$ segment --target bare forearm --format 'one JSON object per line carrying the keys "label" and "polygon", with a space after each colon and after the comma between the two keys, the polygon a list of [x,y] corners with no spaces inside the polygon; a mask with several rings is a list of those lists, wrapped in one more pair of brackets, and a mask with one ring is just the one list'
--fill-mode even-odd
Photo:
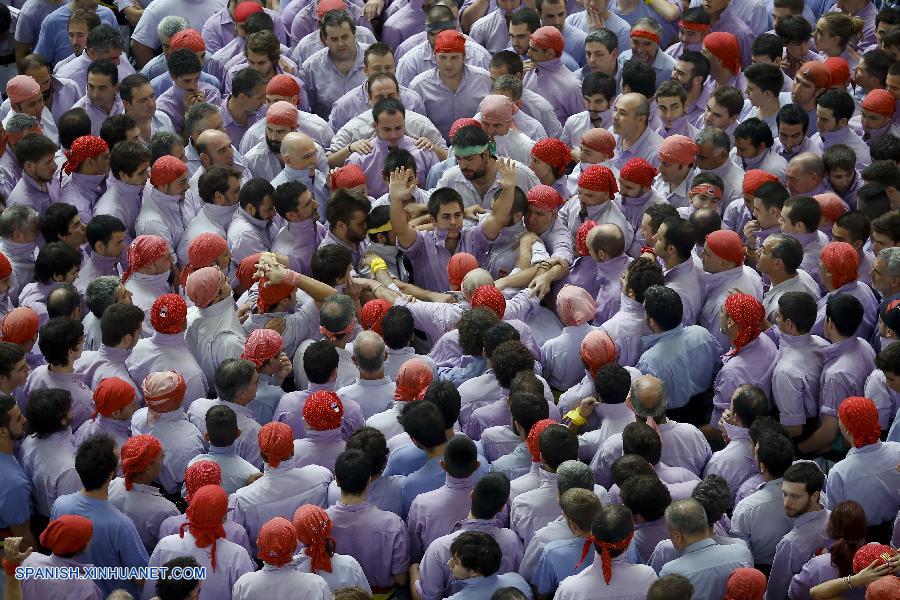
{"label": "bare forearm", "polygon": [[838,429],[836,418],[823,414],[819,428],[808,438],[797,446],[801,451],[808,454],[821,454],[829,450],[837,435]]}
{"label": "bare forearm", "polygon": [[460,25],[463,31],[468,33],[474,22],[485,15],[489,4],[488,0],[477,0],[467,7],[467,8],[460,17]]}
{"label": "bare forearm", "polygon": [[346,161],[351,153],[349,145],[331,154],[327,158],[328,166],[331,168],[336,168],[342,166]]}
{"label": "bare forearm", "polygon": [[132,51],[139,70],[141,68],[155,56],[155,49],[150,48],[139,42],[133,39],[132,39],[131,44]]}
{"label": "bare forearm", "polygon": [[509,275],[496,281],[495,285],[498,289],[517,288],[523,288],[528,286],[537,274],[538,270],[538,266],[530,266],[515,273]]}

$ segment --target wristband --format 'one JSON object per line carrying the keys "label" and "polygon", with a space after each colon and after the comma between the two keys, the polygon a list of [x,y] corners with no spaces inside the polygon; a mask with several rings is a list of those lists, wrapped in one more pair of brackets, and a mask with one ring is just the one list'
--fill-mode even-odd
{"label": "wristband", "polygon": [[383,258],[378,257],[371,260],[371,268],[373,275],[378,272],[389,268]]}
{"label": "wristband", "polygon": [[656,254],[653,246],[642,246],[641,251],[640,249],[640,254],[648,253],[653,255],[656,256]]}
{"label": "wristband", "polygon": [[20,561],[10,561],[6,559],[2,559],[2,565],[4,570],[7,576],[14,577],[16,568],[20,565]]}
{"label": "wristband", "polygon": [[569,419],[571,423],[577,426],[583,426],[587,421],[587,419],[581,416],[577,408],[570,410],[570,411],[564,415],[564,418]]}

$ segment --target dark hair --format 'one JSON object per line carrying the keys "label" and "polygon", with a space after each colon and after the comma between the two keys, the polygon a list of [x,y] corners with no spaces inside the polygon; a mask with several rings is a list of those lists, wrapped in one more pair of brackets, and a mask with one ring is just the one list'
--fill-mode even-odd
{"label": "dark hair", "polygon": [[565,460],[578,460],[578,436],[568,428],[562,425],[554,424],[544,429],[539,438],[539,444],[542,461],[550,470],[555,471]]}
{"label": "dark hair", "polygon": [[273,197],[275,189],[270,182],[262,178],[254,177],[245,183],[241,188],[239,195],[239,203],[242,208],[246,208],[251,205],[258,211],[264,201],[265,197]]}
{"label": "dark hair", "polygon": [[656,475],[654,468],[645,458],[636,454],[627,454],[621,456],[612,463],[610,471],[614,483],[620,487],[630,478],[638,476],[648,476],[655,477]]}
{"label": "dark hair", "polygon": [[263,11],[251,14],[247,18],[244,25],[245,32],[247,36],[263,31],[274,31],[274,20],[269,14]]}
{"label": "dark hair", "polygon": [[[493,55],[490,62],[490,66],[495,67],[504,67],[507,74],[516,75],[523,73],[524,68],[522,59],[513,50],[501,50]],[[523,7],[523,10],[517,11],[513,15],[510,20],[510,24],[520,24],[526,22],[525,17],[529,17],[534,16],[537,26],[533,29],[529,28],[532,32],[540,27],[540,21],[535,12],[529,9]],[[521,12],[521,17],[517,20],[517,15]]]}
{"label": "dark hair", "polygon": [[114,148],[119,144],[127,140],[128,131],[136,127],[136,123],[132,117],[126,114],[120,114],[107,117],[102,124],[100,130],[100,136],[107,144],[110,149]]}
{"label": "dark hair", "polygon": [[862,171],[862,178],[865,182],[876,183],[886,188],[891,187],[900,188],[900,171],[894,161],[890,160],[881,160],[873,162]]}
{"label": "dark hair", "polygon": [[599,72],[595,72],[587,75],[583,80],[581,89],[583,97],[587,97],[599,94],[610,102],[616,97],[616,80],[605,73]]}
{"label": "dark hair", "polygon": [[[25,351],[17,344],[10,342],[0,342],[0,376],[9,378],[15,365],[25,358]],[[0,425],[1,428],[5,425]]]}
{"label": "dark hair", "polygon": [[123,102],[131,102],[133,97],[133,90],[144,85],[150,85],[151,83],[148,77],[142,73],[137,72],[127,76],[119,83],[119,94]]}
{"label": "dark hair", "polygon": [[645,257],[639,257],[633,261],[626,272],[626,287],[633,292],[637,302],[643,304],[645,291],[653,285],[664,285],[664,281],[661,267],[655,260]]}
{"label": "dark hair", "polygon": [[[751,54],[754,56],[765,56],[773,61],[781,59],[784,49],[784,45],[781,38],[775,34],[763,33],[754,40],[751,47]],[[754,63],[747,67],[745,71],[745,77],[762,88],[763,86],[752,80],[747,71],[752,67],[759,65],[766,65],[770,63]],[[779,69],[775,67],[779,72],[781,81],[777,91],[772,92],[776,97],[780,91],[784,81],[784,78]],[[763,89],[771,91],[770,86]]]}
{"label": "dark hair", "polygon": [[[397,148],[389,151],[385,158],[382,170],[382,175],[387,178],[394,171],[399,168],[409,168],[415,175],[417,172],[417,166],[414,158],[410,152],[401,148]],[[371,210],[373,212],[383,207],[377,207]],[[389,210],[389,206],[385,206]]]}
{"label": "dark hair", "polygon": [[689,221],[679,216],[666,218],[662,223],[666,226],[664,239],[666,244],[674,246],[679,259],[688,260],[695,245],[695,235],[693,227]]}
{"label": "dark hair", "polygon": [[[275,190],[273,198],[275,210],[284,218],[289,212],[297,211],[300,196],[305,193],[308,189],[305,184],[299,181],[288,181],[279,185]],[[215,190],[219,192],[224,190]]]}
{"label": "dark hair", "polygon": [[457,559],[464,568],[472,570],[485,577],[495,574],[499,570],[502,557],[500,546],[496,540],[490,535],[481,531],[465,530],[452,541],[450,548],[450,555]]}
{"label": "dark hair", "polygon": [[[753,146],[757,147],[761,144],[765,145],[768,150],[774,143],[774,139],[770,128],[766,123],[755,117],[744,120],[735,128],[733,136],[735,140],[738,138],[745,139],[749,139]],[[764,64],[757,64],[756,66],[768,66]],[[777,69],[774,65],[768,65],[773,67]],[[782,72],[778,68],[779,74]]]}
{"label": "dark hair", "polygon": [[[70,148],[75,139],[92,134],[92,126],[90,118],[85,110],[79,107],[71,109],[62,114],[57,122],[59,143],[64,148]],[[44,151],[41,155],[29,160],[36,160],[49,152]]]}
{"label": "dark hair", "polygon": [[855,109],[855,103],[853,97],[845,90],[830,88],[816,99],[817,106],[832,110],[835,120],[838,121],[852,117]]}
{"label": "dark hair", "polygon": [[365,65],[368,66],[368,58],[372,55],[379,56],[394,55],[394,51],[388,44],[381,42],[377,42],[370,45],[364,52],[363,56]]}
{"label": "dark hair", "polygon": [[900,345],[896,344],[890,344],[882,349],[875,359],[875,366],[883,372],[900,375]]}
{"label": "dark hair", "polygon": [[813,29],[811,24],[801,14],[790,15],[780,18],[775,25],[775,32],[784,44],[798,44],[808,42],[811,38]]}
{"label": "dark hair", "polygon": [[44,284],[51,283],[56,275],[64,276],[70,271],[81,266],[81,252],[64,242],[51,242],[38,251],[38,256],[34,263],[34,280]]}
{"label": "dark hair", "polygon": [[734,393],[731,399],[735,414],[740,420],[744,428],[749,428],[756,418],[766,415],[768,411],[768,398],[763,390],[755,385],[749,384],[745,384],[738,387]]}
{"label": "dark hair", "polygon": [[[9,429],[11,421],[9,414],[13,407],[17,405],[14,397],[4,394],[0,394],[0,428],[4,428]],[[508,496],[508,490],[507,492],[507,498]]]}
{"label": "dark hair", "polygon": [[57,145],[44,135],[36,133],[30,133],[22,138],[19,142],[13,149],[14,154],[19,163],[23,165],[27,162],[35,162],[49,155],[55,155],[58,149]]}
{"label": "dark hair", "polygon": [[114,233],[122,232],[126,232],[126,227],[119,218],[111,215],[97,214],[86,227],[86,235],[89,247],[94,251],[96,243],[101,242],[108,246]]}
{"label": "dark hair", "polygon": [[620,497],[624,506],[628,508],[633,515],[639,515],[646,521],[655,521],[662,518],[666,509],[672,501],[670,491],[656,476],[640,475],[629,478],[620,487]]}
{"label": "dark hair", "polygon": [[787,189],[778,181],[764,183],[760,186],[753,195],[761,200],[764,207],[768,209],[775,207],[781,210],[785,202],[789,196]]}
{"label": "dark hair", "polygon": [[84,328],[80,321],[67,317],[61,317],[48,320],[40,329],[38,345],[48,364],[55,366],[65,366],[68,362],[68,353],[76,349],[84,336]]}
{"label": "dark hair", "polygon": [[166,575],[156,581],[155,591],[160,600],[184,600],[195,590],[200,583],[200,579],[180,577],[174,578],[174,569],[180,568],[184,574],[193,573],[199,573],[199,563],[191,556],[181,556],[166,562],[163,566],[167,568]]}
{"label": "dark hair", "polygon": [[[872,140],[870,144],[870,152],[872,161],[885,160],[890,160],[897,162],[900,158],[900,138],[890,133],[885,133]],[[900,34],[900,29],[895,30]]]}
{"label": "dark hair", "polygon": [[795,326],[800,334],[806,334],[811,330],[815,322],[817,302],[813,296],[806,292],[794,291],[784,293],[778,298],[778,309],[783,319],[791,321]]}
{"label": "dark hair", "polygon": [[[482,128],[472,125],[469,125],[459,128],[451,140],[451,144],[455,146],[482,146],[487,144],[490,140],[488,135]],[[440,188],[444,190],[449,188]]]}
{"label": "dark hair", "polygon": [[342,491],[349,494],[358,495],[364,492],[367,487],[372,476],[372,461],[365,451],[360,450],[346,449],[337,457],[334,470],[335,478]]}
{"label": "dark hair", "polygon": [[731,86],[718,87],[711,95],[711,98],[727,109],[730,117],[739,115],[743,108],[744,97],[741,91]]}
{"label": "dark hair", "polygon": [[205,419],[206,428],[210,445],[217,447],[229,447],[238,437],[240,432],[238,428],[236,414],[232,408],[224,405],[214,405],[206,412]]}
{"label": "dark hair", "polygon": [[371,474],[372,478],[382,473],[386,466],[389,454],[386,438],[382,432],[372,427],[365,426],[355,430],[350,436],[346,444],[346,450],[355,450],[362,451],[370,460],[372,469]]}
{"label": "dark hair", "polygon": [[695,51],[685,51],[677,60],[691,64],[691,79],[699,77],[705,80],[711,72],[711,66],[709,60],[701,52]]}
{"label": "dark hair", "polygon": [[499,323],[499,318],[493,311],[485,307],[476,307],[464,312],[457,325],[460,346],[463,354],[471,356],[480,356],[484,348],[483,342],[485,335],[494,325]]}
{"label": "dark hair", "polygon": [[423,401],[427,401],[436,405],[440,411],[443,419],[445,431],[453,428],[459,417],[461,409],[461,398],[456,386],[449,381],[441,380],[437,380],[432,382],[427,388],[423,397]]}
{"label": "dark hair", "polygon": [[850,147],[843,144],[836,144],[825,149],[822,154],[822,159],[825,165],[825,170],[829,173],[835,169],[841,169],[852,172],[855,170],[856,158],[856,152]]}
{"label": "dark hair", "polygon": [[[206,168],[199,178],[198,183],[198,192],[204,203],[214,204],[215,200],[215,194],[220,193],[224,195],[229,190],[229,183],[232,178],[240,179],[239,173],[232,169],[225,167],[211,166]],[[297,182],[290,182],[282,185],[296,184],[301,186],[304,184]]]}
{"label": "dark hair", "polygon": [[104,486],[108,480],[115,476],[118,464],[116,453],[116,443],[111,437],[105,434],[94,434],[81,443],[76,450],[74,459],[75,469],[86,491],[96,490]]}
{"label": "dark hair", "polygon": [[326,29],[329,27],[341,28],[341,25],[345,23],[348,24],[352,33],[356,32],[356,26],[351,15],[345,10],[331,10],[324,14],[321,20],[319,29],[320,35],[320,39],[324,40],[326,35]]}
{"label": "dark hair", "polygon": [[440,410],[433,402],[410,402],[404,406],[398,420],[405,431],[416,444],[426,449],[432,449],[446,443],[445,422]]}
{"label": "dark hair", "polygon": [[706,236],[714,231],[721,229],[722,221],[718,210],[711,208],[696,209],[689,217],[689,221],[694,229],[696,239],[696,243],[702,245],[705,241]]}
{"label": "dark hair", "polygon": [[783,478],[784,482],[797,483],[802,483],[807,494],[811,495],[817,492],[821,492],[824,486],[825,476],[819,466],[809,461],[801,461],[791,465],[784,473]]}
{"label": "dark hair", "polygon": [[64,422],[72,406],[72,399],[71,394],[68,390],[56,388],[46,388],[31,391],[28,397],[26,412],[28,432],[35,435],[39,438],[45,438],[57,432],[65,429]]}
{"label": "dark hair", "polygon": [[377,124],[382,113],[390,115],[400,113],[405,119],[406,110],[402,102],[395,98],[388,97],[377,101],[372,110],[372,119]]}
{"label": "dark hair", "polygon": [[267,82],[264,76],[256,70],[248,67],[237,72],[232,79],[232,94],[235,98],[241,95],[251,96],[254,90],[261,86],[265,86]]}
{"label": "dark hair", "polygon": [[509,498],[510,490],[509,479],[502,472],[492,472],[484,475],[474,486],[471,499],[471,511],[474,518],[479,519],[492,519],[503,509]]}
{"label": "dark hair", "polygon": [[103,346],[116,347],[128,335],[132,335],[141,329],[144,318],[144,312],[140,307],[130,304],[115,303],[105,310],[100,321],[100,326]]}
{"label": "dark hair", "polygon": [[443,461],[445,470],[450,477],[461,478],[466,478],[473,474],[478,468],[477,450],[473,441],[465,436],[456,436],[447,443],[444,454]]}
{"label": "dark hair", "polygon": [[712,473],[696,484],[691,497],[699,502],[706,513],[707,523],[711,527],[719,521],[725,513],[729,511],[732,507],[730,487],[724,478]]}
{"label": "dark hair", "polygon": [[645,600],[691,600],[694,592],[694,588],[690,580],[681,575],[671,574],[660,577],[654,581],[648,590]]}
{"label": "dark hair", "polygon": [[81,296],[74,285],[68,283],[61,285],[49,293],[46,300],[47,314],[50,319],[57,317],[67,317],[73,314],[76,309],[80,308],[81,302]]}
{"label": "dark hair", "polygon": [[634,454],[640,456],[646,460],[652,465],[656,465],[661,460],[662,443],[659,434],[645,423],[639,422],[632,422],[627,425],[622,433],[623,452],[626,454]]}
{"label": "dark hair", "polygon": [[411,312],[406,306],[392,306],[386,312],[382,320],[382,336],[387,346],[391,349],[398,350],[408,346],[414,332],[414,320]]}
{"label": "dark hair", "polygon": [[622,65],[620,74],[622,86],[627,85],[632,92],[639,93],[649,99],[654,96],[656,88],[656,74],[651,65],[634,59],[629,59]]}
{"label": "dark hair", "polygon": [[[62,237],[68,235],[71,222],[78,214],[77,208],[73,205],[64,202],[52,203],[39,218],[39,228],[43,237],[47,243],[59,242]],[[64,271],[63,274],[69,271]]]}
{"label": "dark hair", "polygon": [[885,50],[879,48],[875,48],[862,55],[862,60],[865,64],[865,70],[869,76],[877,79],[879,83],[879,87],[886,87],[886,79],[888,72],[894,61],[893,55]]}
{"label": "dark hair", "polygon": [[788,235],[779,233],[770,236],[776,243],[772,251],[772,257],[783,262],[786,273],[794,275],[802,263],[803,257],[803,248],[799,241]]}
{"label": "dark hair", "polygon": [[513,423],[519,425],[524,433],[527,434],[537,422],[549,418],[549,407],[547,401],[541,396],[537,396],[531,393],[517,392],[510,394],[509,401],[509,408]]}
{"label": "dark hair", "polygon": [[332,232],[339,221],[348,224],[355,214],[361,211],[367,216],[371,209],[371,205],[367,198],[356,195],[344,189],[340,189],[333,193],[326,207],[326,218],[330,225]]}
{"label": "dark hair", "polygon": [[856,241],[865,242],[871,236],[871,224],[869,220],[865,215],[858,211],[851,211],[841,216],[835,221],[835,225],[847,230],[852,237],[852,241]]}
{"label": "dark hair", "polygon": [[[634,527],[633,512],[621,505],[611,504],[602,507],[594,520],[591,529],[595,548],[599,553],[598,543],[613,543],[620,542],[633,533]],[[627,548],[609,550],[610,555],[615,558],[626,552]]]}
{"label": "dark hair", "polygon": [[115,87],[118,83],[118,68],[113,62],[107,59],[99,59],[91,62],[87,69],[88,76],[92,73],[96,73],[102,75],[106,75],[109,79],[111,84]]}
{"label": "dark hair", "polygon": [[864,310],[860,301],[855,297],[849,294],[844,293],[829,295],[826,304],[826,321],[830,320],[834,324],[835,328],[840,335],[846,338],[854,335],[862,322],[864,314]]}
{"label": "dark hair", "polygon": [[334,285],[338,279],[344,276],[351,265],[353,260],[351,252],[345,246],[337,244],[327,244],[318,248],[311,260],[311,273],[313,278],[329,285]]}
{"label": "dark hair", "polygon": [[792,224],[801,223],[805,226],[807,232],[813,232],[817,230],[821,217],[821,207],[815,199],[809,196],[800,195],[790,197],[785,201],[783,209],[790,209],[790,213],[789,220]]}
{"label": "dark hair", "polygon": [[788,468],[792,465],[794,457],[792,442],[786,437],[778,434],[770,433],[763,433],[758,440],[756,453],[759,462],[766,467],[767,471],[775,478],[782,477]]}
{"label": "dark hair", "polygon": [[866,183],[858,188],[857,193],[857,209],[869,218],[873,222],[881,217],[891,211],[891,202],[884,187],[875,183]]}
{"label": "dark hair", "polygon": [[872,233],[877,232],[888,237],[893,242],[900,241],[900,211],[896,210],[892,210],[872,220]]}
{"label": "dark hair", "polygon": [[828,525],[828,538],[835,540],[829,549],[832,565],[838,569],[840,577],[845,577],[853,573],[853,558],[856,552],[865,541],[867,534],[867,519],[864,507],[854,500],[846,500],[831,508]]}
{"label": "dark hair", "polygon": [[790,441],[791,437],[785,428],[776,418],[769,416],[764,416],[756,419],[750,427],[748,431],[750,439],[752,444],[756,444],[764,436],[771,434],[780,436]]}
{"label": "dark hair", "polygon": [[171,52],[166,61],[168,71],[171,78],[176,79],[183,76],[187,76],[201,73],[202,65],[199,58],[194,51],[187,48],[183,48]]}
{"label": "dark hair", "polygon": [[782,123],[788,125],[801,125],[805,135],[809,127],[809,116],[807,112],[798,105],[792,103],[781,106],[776,116],[776,122],[779,127]]}
{"label": "dark hair", "polygon": [[679,294],[674,290],[661,284],[648,287],[644,294],[644,310],[647,317],[654,320],[663,331],[669,331],[681,324],[683,317],[683,304]]}
{"label": "dark hair", "polygon": [[660,226],[666,219],[679,216],[676,208],[668,203],[659,203],[657,204],[653,204],[646,209],[644,214],[650,217],[650,225],[654,234],[657,232]]}
{"label": "dark hair", "polygon": [[[490,359],[498,346],[509,341],[520,341],[520,335],[518,331],[508,323],[504,321],[498,321],[487,329],[484,333],[482,339],[484,354]],[[502,386],[507,388],[510,386]]]}
{"label": "dark hair", "polygon": [[593,379],[596,396],[601,399],[604,405],[623,404],[627,398],[631,385],[631,375],[626,369],[615,362],[610,362],[600,367],[597,371]]}
{"label": "dark hair", "polygon": [[119,174],[124,173],[129,176],[134,175],[140,166],[144,163],[149,163],[150,159],[150,153],[147,147],[141,142],[134,140],[128,140],[116,144],[112,149],[110,155],[110,170],[114,177],[121,179]]}
{"label": "dark hair", "polygon": [[338,367],[339,357],[337,350],[328,340],[323,339],[314,342],[305,349],[303,355],[303,359],[304,371],[310,383],[321,384],[327,383],[331,376]]}
{"label": "dark hair", "polygon": [[[748,66],[744,73],[746,79],[762,90],[770,92],[776,98],[781,91],[784,84],[784,75],[780,68],[773,64],[765,63],[756,63]],[[773,59],[781,57],[783,48],[780,39],[774,35],[763,34],[754,43],[754,55],[757,44],[764,40],[768,40],[771,47],[764,49],[764,53],[768,54],[772,51],[778,51],[774,57],[770,55]]]}

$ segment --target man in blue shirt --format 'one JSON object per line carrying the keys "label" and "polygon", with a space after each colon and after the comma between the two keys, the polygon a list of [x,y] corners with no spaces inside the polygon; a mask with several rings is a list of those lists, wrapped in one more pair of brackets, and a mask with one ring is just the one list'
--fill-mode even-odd
{"label": "man in blue shirt", "polygon": [[[12,396],[0,394],[0,479],[3,483],[0,487],[0,538],[17,536],[22,538],[20,550],[37,547],[30,528],[30,518],[32,509],[31,486],[28,477],[13,453],[15,442],[23,437],[26,420]],[[16,363],[24,362],[24,353],[18,346],[4,341],[0,346],[0,381],[13,377]],[[0,594],[4,587],[0,584]],[[28,371],[26,366],[23,373]]]}
{"label": "man in blue shirt", "polygon": [[511,586],[517,588],[530,600],[532,596],[531,588],[518,573],[512,572],[497,575],[502,557],[502,551],[497,541],[489,533],[468,530],[460,534],[452,543],[450,547],[451,559],[447,562],[453,577],[464,585],[462,590],[448,597],[448,600],[472,600],[488,598],[498,589]]}
{"label": "man in blue shirt", "polygon": [[[133,522],[108,502],[109,483],[116,475],[118,461],[114,441],[107,435],[94,435],[80,445],[75,456],[75,468],[84,486],[81,491],[56,498],[52,510],[51,519],[58,519],[61,515],[72,514],[83,516],[91,520],[93,525],[93,539],[79,561],[99,567],[147,567],[149,558]],[[97,584],[106,595],[121,587],[136,597],[140,597],[141,580],[97,580]]]}
{"label": "man in blue shirt", "polygon": [[73,49],[69,39],[68,24],[70,18],[75,11],[81,9],[95,12],[102,23],[118,28],[116,16],[110,8],[98,5],[97,0],[76,0],[66,3],[55,10],[42,22],[38,39],[34,52],[40,54],[49,60],[53,65],[73,54]]}

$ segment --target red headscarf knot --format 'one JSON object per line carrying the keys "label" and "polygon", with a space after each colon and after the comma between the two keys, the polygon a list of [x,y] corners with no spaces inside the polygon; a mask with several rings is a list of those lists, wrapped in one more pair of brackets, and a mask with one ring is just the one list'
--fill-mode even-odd
{"label": "red headscarf knot", "polygon": [[360,315],[361,324],[364,329],[373,331],[379,335],[383,334],[381,323],[383,318],[392,305],[389,301],[382,299],[374,299],[367,302],[362,308]]}
{"label": "red headscarf knot", "polygon": [[728,296],[724,302],[724,306],[727,316],[738,325],[738,332],[732,343],[734,350],[729,354],[737,354],[745,346],[754,340],[760,335],[762,322],[765,317],[764,307],[755,297],[742,293],[735,293]]}
{"label": "red headscarf knot", "polygon": [[580,566],[587,556],[592,546],[596,551],[600,553],[601,559],[602,574],[606,584],[609,585],[612,575],[612,560],[611,551],[623,551],[628,548],[634,535],[633,530],[629,535],[617,542],[603,542],[598,540],[593,536],[589,536],[585,541],[583,546],[581,559],[576,567]]}
{"label": "red headscarf knot", "polygon": [[598,224],[592,220],[587,220],[579,226],[576,235],[576,248],[579,256],[587,256],[590,254],[590,250],[587,245],[587,238],[590,231]]}
{"label": "red headscarf knot", "polygon": [[574,160],[568,146],[560,140],[555,138],[544,138],[537,141],[532,148],[530,153],[532,157],[550,165],[558,174],[569,166]]}
{"label": "red headscarf knot", "polygon": [[473,295],[471,301],[472,308],[483,307],[488,308],[496,314],[501,321],[504,317],[506,308],[506,301],[502,292],[493,285],[486,285],[478,288]]}
{"label": "red headscarf knot", "polygon": [[580,356],[587,369],[593,377],[602,366],[616,360],[618,353],[616,345],[614,341],[604,329],[600,328],[588,333],[583,340],[580,349]]}
{"label": "red headscarf knot", "polygon": [[258,443],[261,452],[265,457],[269,466],[274,467],[278,467],[282,461],[286,460],[293,455],[293,431],[287,424],[280,422],[270,422],[263,426],[258,433]]}
{"label": "red headscarf knot", "polygon": [[228,498],[226,493],[219,485],[208,485],[202,487],[194,493],[186,512],[187,522],[182,525],[180,533],[182,538],[186,527],[195,539],[196,546],[200,548],[211,546],[211,565],[214,573],[216,569],[216,540],[225,538],[224,521],[228,507]]}
{"label": "red headscarf knot", "polygon": [[340,428],[343,414],[343,405],[338,395],[334,392],[327,390],[319,390],[310,395],[305,402],[303,409],[303,417],[309,429],[316,431],[334,430]]}
{"label": "red headscarf knot", "polygon": [[850,397],[842,401],[838,410],[839,419],[853,439],[853,446],[858,448],[878,442],[880,438],[880,425],[877,407],[871,399],[863,397]]}
{"label": "red headscarf knot", "polygon": [[644,159],[639,157],[635,157],[630,159],[625,163],[620,171],[620,180],[635,182],[643,187],[650,187],[654,179],[658,173],[657,169]]}
{"label": "red headscarf knot", "polygon": [[190,464],[185,471],[186,500],[190,502],[194,493],[201,488],[208,485],[213,485],[217,486],[221,485],[222,475],[221,468],[218,463],[211,460],[199,460]]}
{"label": "red headscarf knot", "polygon": [[311,558],[311,571],[315,573],[316,571],[332,572],[332,562],[328,547],[329,541],[333,550],[336,543],[330,534],[332,529],[332,523],[326,511],[319,506],[306,504],[298,508],[293,516],[293,524],[296,530],[297,540],[305,546],[304,553]]}
{"label": "red headscarf knot", "polygon": [[188,248],[188,262],[182,270],[181,275],[181,284],[184,288],[188,276],[196,269],[210,266],[214,266],[219,256],[228,251],[228,246],[226,240],[220,235],[214,232],[204,232],[192,240]]}
{"label": "red headscarf knot", "polygon": [[541,184],[530,189],[527,193],[527,198],[529,205],[545,211],[555,212],[564,205],[564,201],[557,190],[550,186]]}
{"label": "red headscarf knot", "polygon": [[421,400],[433,380],[433,372],[430,366],[422,360],[418,358],[414,358],[405,362],[400,368],[397,375],[394,400],[405,401]]}

